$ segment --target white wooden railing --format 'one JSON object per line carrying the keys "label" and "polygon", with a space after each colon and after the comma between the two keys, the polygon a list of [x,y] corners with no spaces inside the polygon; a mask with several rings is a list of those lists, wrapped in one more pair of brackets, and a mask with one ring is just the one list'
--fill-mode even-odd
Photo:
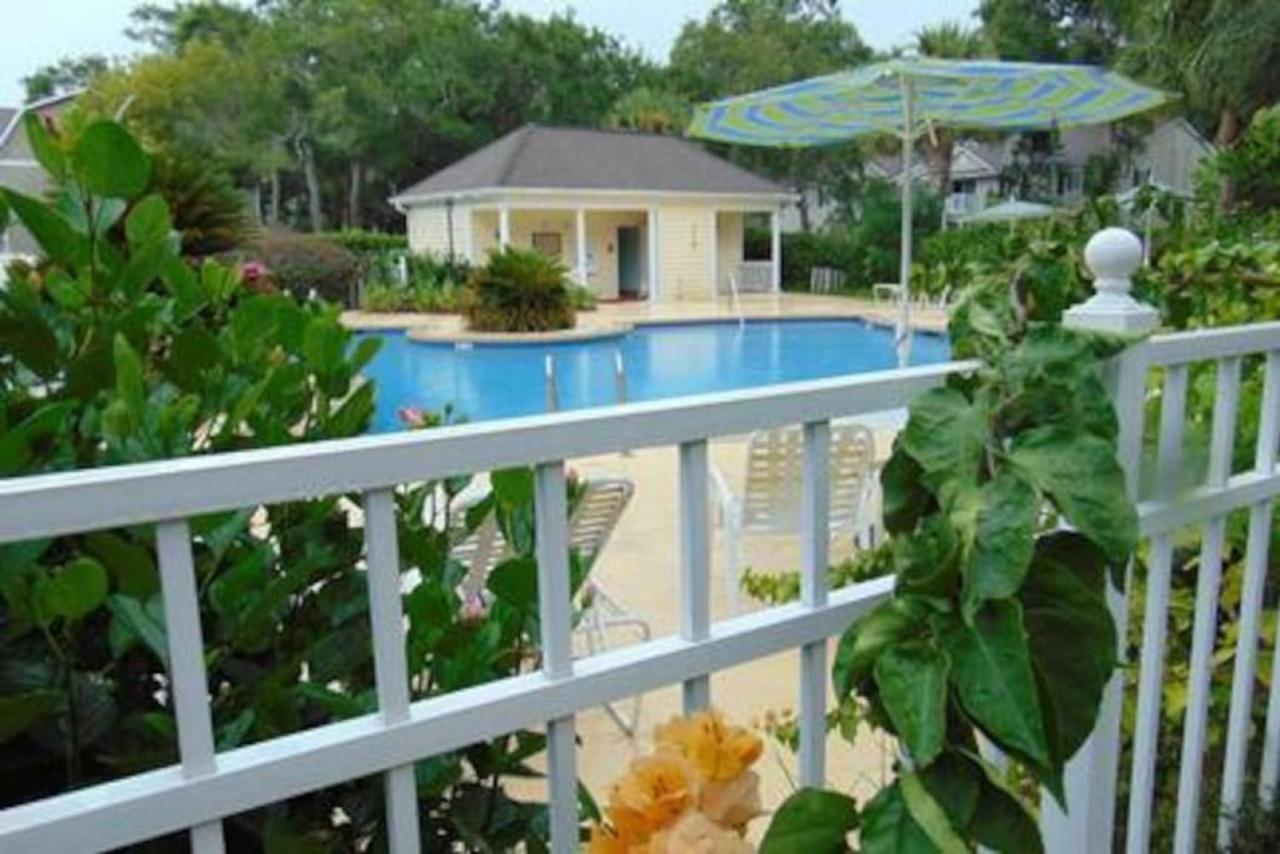
{"label": "white wooden railing", "polygon": [[[950,373],[974,368],[973,363],[954,363],[853,377],[427,431],[0,481],[0,544],[128,525],[155,524],[181,764],[0,811],[0,851],[76,851],[114,848],[187,828],[197,854],[223,851],[222,818],[368,774],[384,774],[390,849],[398,854],[419,850],[413,762],[526,727],[546,723],[553,848],[561,852],[577,849],[574,713],[670,684],[683,683],[686,708],[701,708],[711,700],[710,673],[793,648],[801,651],[801,779],[815,785],[824,783],[826,644],[852,620],[889,594],[891,578],[826,595],[828,423],[831,419],[900,407]],[[188,519],[201,514],[335,494],[362,494],[373,645],[379,712],[227,751],[214,750]],[[393,495],[396,485],[523,464],[536,465],[536,532],[543,670],[413,703],[409,700]],[[572,660],[564,475],[565,459],[667,444],[679,445],[681,633],[586,659]],[[800,603],[713,624],[710,617],[707,438],[804,423],[806,448],[804,594]]]}
{"label": "white wooden railing", "polygon": [[[574,713],[678,682],[688,710],[712,701],[711,673],[786,650],[799,650],[800,781],[825,783],[824,721],[828,639],[892,592],[891,577],[828,593],[826,588],[828,423],[837,418],[901,407],[926,388],[976,365],[955,362],[853,377],[435,430],[0,481],[0,544],[124,526],[155,524],[180,764],[0,810],[0,851],[80,851],[112,848],[187,829],[197,854],[224,850],[221,822],[227,816],[374,773],[385,777],[389,848],[398,854],[420,850],[413,762],[539,723],[546,724],[552,841],[556,852],[577,849]],[[1280,491],[1276,454],[1280,420],[1280,322],[1149,338],[1118,356],[1110,372],[1120,425],[1120,454],[1132,486],[1140,481],[1145,388],[1150,371],[1163,370],[1156,494],[1140,504],[1141,533],[1150,540],[1128,817],[1128,851],[1148,848],[1175,530],[1203,529],[1178,806],[1177,852],[1189,852],[1199,810],[1223,809],[1222,835],[1245,798],[1250,759],[1260,745],[1259,797],[1271,804],[1280,772],[1280,656],[1276,657],[1264,733],[1251,732],[1250,720],[1274,498]],[[369,596],[379,712],[219,753],[214,746],[188,518],[202,514],[336,494],[363,494]],[[409,700],[393,494],[398,485],[517,465],[535,465],[542,670],[414,703]],[[566,459],[671,444],[679,446],[681,630],[678,634],[576,661],[571,655],[564,471]],[[806,425],[802,594],[800,602],[713,624],[709,601],[708,438],[796,424]],[[1044,798],[1041,822],[1050,852],[1110,851],[1120,759],[1123,677],[1116,675],[1092,738],[1068,766],[1068,815]],[[1225,516],[1235,508],[1249,508],[1249,531],[1221,804],[1202,805],[1200,794]],[[1131,234],[1109,230],[1091,240],[1085,259],[1097,277],[1097,296],[1067,313],[1068,325],[1111,331],[1148,332],[1158,318],[1128,295],[1129,277],[1140,263],[1141,247]],[[1217,363],[1217,394],[1208,475],[1196,489],[1177,488],[1190,367],[1199,362]],[[1254,467],[1243,474],[1230,471],[1242,361],[1265,359],[1265,384]],[[1111,601],[1124,638],[1130,590]]]}

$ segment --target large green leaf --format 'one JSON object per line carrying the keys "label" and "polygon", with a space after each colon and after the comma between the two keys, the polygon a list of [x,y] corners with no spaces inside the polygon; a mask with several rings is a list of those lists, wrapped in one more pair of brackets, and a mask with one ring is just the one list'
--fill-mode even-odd
{"label": "large green leaf", "polygon": [[129,243],[133,246],[138,246],[155,241],[168,239],[173,229],[173,225],[168,205],[162,196],[153,193],[145,197],[135,204],[125,220],[125,232]]}
{"label": "large green leaf", "polygon": [[862,814],[860,834],[860,854],[935,854],[939,850],[922,827],[916,821],[907,806],[898,781],[878,793],[865,807]]}
{"label": "large green leaf", "polygon": [[155,655],[160,662],[167,664],[168,658],[167,631],[164,623],[163,604],[158,594],[144,604],[135,597],[117,594],[110,597],[106,602],[113,615],[113,625],[125,638],[140,641]]}
{"label": "large green leaf", "polygon": [[983,600],[1008,597],[1015,593],[1021,584],[1031,559],[1034,543],[1033,538],[1040,512],[1039,497],[1035,490],[1022,476],[1010,471],[1004,471],[982,487],[964,568],[964,599],[967,615],[971,617]]}
{"label": "large green leaf", "polygon": [[1135,548],[1137,540],[1137,518],[1136,511],[1125,490],[1124,474],[1116,459],[1114,445],[1099,437],[1071,431],[1059,425],[1028,430],[1016,438],[1009,458],[1031,481],[1050,497],[1067,520],[1083,534],[1099,545],[1113,562],[1123,563]]}
{"label": "large green leaf", "polygon": [[1041,854],[1043,850],[1043,841],[1036,821],[1019,800],[980,759],[970,760],[983,771],[980,780],[980,792],[970,826],[972,838],[986,849],[1003,854]]}
{"label": "large green leaf", "polygon": [[59,692],[48,690],[38,690],[9,696],[0,696],[0,745],[22,733],[47,716],[54,707],[60,696]]}
{"label": "large green leaf", "polygon": [[975,477],[989,432],[983,413],[955,388],[944,387],[928,390],[911,404],[908,422],[902,434],[902,447],[920,464],[931,485],[952,478],[967,480]]}
{"label": "large green leaf", "polygon": [[1063,765],[1085,741],[1092,730],[1106,685],[1114,670],[1117,658],[1117,641],[1114,623],[1102,593],[1095,587],[1088,570],[1077,572],[1070,563],[1092,558],[1099,571],[1102,556],[1077,534],[1065,532],[1041,539],[1024,586],[1020,593],[1033,667],[1037,675],[1047,728],[1051,756],[1055,765]]}
{"label": "large green leaf", "polygon": [[114,532],[97,532],[87,536],[85,542],[87,549],[107,568],[117,591],[144,602],[159,590],[159,576],[152,549],[141,543],[127,539]]}
{"label": "large green leaf", "polygon": [[851,625],[839,642],[832,671],[833,686],[837,699],[841,700],[849,695],[856,686],[870,677],[876,660],[889,645],[920,635],[925,608],[917,601],[911,598],[897,597],[881,604]]}
{"label": "large green leaf", "polygon": [[134,138],[118,122],[101,120],[90,125],[79,135],[71,152],[71,164],[75,175],[88,191],[94,195],[126,199],[130,199],[145,191],[150,177],[151,167],[150,160]]}
{"label": "large green leaf", "polygon": [[23,118],[23,132],[30,147],[38,162],[53,179],[60,181],[65,178],[67,170],[67,158],[60,145],[47,126],[45,117],[39,110],[28,110]]}
{"label": "large green leaf", "polygon": [[913,536],[893,538],[890,543],[900,592],[939,597],[950,597],[960,589],[960,570],[961,542],[948,517],[941,514],[934,514],[927,517]]}
{"label": "large green leaf", "polygon": [[90,244],[86,236],[77,232],[67,220],[44,202],[1,187],[0,192],[4,197],[13,213],[36,241],[45,255],[52,261],[73,270],[87,264],[90,258]]}
{"label": "large green leaf", "polygon": [[910,534],[916,527],[920,519],[936,507],[936,501],[922,480],[923,470],[910,454],[896,448],[894,452],[881,470],[880,479],[883,496],[883,519],[886,530],[892,534]]}
{"label": "large green leaf", "polygon": [[858,826],[858,812],[855,802],[850,798],[837,792],[808,788],[803,788],[789,796],[777,810],[766,832],[759,849],[762,854],[838,854],[847,850],[845,837]]}
{"label": "large green leaf", "polygon": [[874,674],[882,703],[916,765],[928,766],[943,749],[946,731],[946,709],[949,663],[945,655],[931,644],[923,641],[909,641],[890,646],[876,659]]}
{"label": "large green leaf", "polygon": [[967,847],[951,823],[945,810],[933,797],[916,773],[901,773],[899,777],[899,784],[904,802],[912,818],[934,845],[944,854],[967,854]]}
{"label": "large green leaf", "polygon": [[966,713],[1001,746],[1043,767],[1051,762],[1020,606],[1015,600],[988,601],[975,615],[972,626],[955,619],[949,626],[944,641],[952,663],[951,679]]}
{"label": "large green leaf", "polygon": [[535,613],[538,607],[537,584],[537,565],[535,560],[528,556],[517,556],[500,563],[489,575],[486,583],[489,590],[518,611],[529,613]]}
{"label": "large green leaf", "polygon": [[77,557],[65,564],[55,574],[40,579],[36,588],[37,612],[42,623],[47,624],[58,618],[73,622],[92,612],[102,604],[108,592],[108,574],[100,562],[90,557]]}
{"label": "large green leaf", "polygon": [[34,457],[36,443],[63,428],[68,417],[74,409],[74,404],[67,402],[45,404],[17,424],[12,425],[0,434],[0,477],[20,473]]}
{"label": "large green leaf", "polygon": [[980,781],[983,773],[969,758],[953,750],[948,750],[940,755],[933,763],[917,772],[920,779],[934,799],[945,811],[953,827],[959,829],[968,828],[975,814],[980,794]]}

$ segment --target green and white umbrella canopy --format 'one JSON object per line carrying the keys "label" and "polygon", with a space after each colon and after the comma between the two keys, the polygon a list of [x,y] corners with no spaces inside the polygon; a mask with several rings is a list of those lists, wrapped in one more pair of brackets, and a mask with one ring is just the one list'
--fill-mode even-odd
{"label": "green and white umbrella canopy", "polygon": [[974,214],[959,219],[960,224],[988,223],[1043,218],[1051,216],[1059,212],[1058,208],[1045,204],[1011,198],[986,208]]}
{"label": "green and white umbrella canopy", "polygon": [[[1105,123],[1160,106],[1171,96],[1098,66],[1007,62],[994,60],[949,60],[922,58],[899,58],[698,106],[688,133],[693,136],[736,144],[777,147],[808,147],[838,143],[860,135],[886,133],[903,139],[903,175],[910,175],[913,142],[932,127],[1021,130]],[[910,351],[909,315],[910,215],[903,217],[900,304],[897,339],[900,362],[907,363]],[[903,211],[910,211],[911,181],[902,180]]]}

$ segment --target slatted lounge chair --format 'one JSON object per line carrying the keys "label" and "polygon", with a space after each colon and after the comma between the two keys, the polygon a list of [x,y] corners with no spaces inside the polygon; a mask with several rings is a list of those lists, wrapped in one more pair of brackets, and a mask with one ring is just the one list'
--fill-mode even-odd
{"label": "slatted lounge chair", "polygon": [[[606,545],[634,494],[634,483],[624,478],[587,479],[581,498],[573,509],[568,524],[569,545],[588,566],[594,563]],[[651,628],[647,621],[627,609],[596,581],[590,580],[582,595],[582,611],[574,632],[575,652],[580,655],[592,655],[610,648],[619,632],[633,633],[640,641],[651,638]],[[469,569],[459,591],[465,600],[486,595],[486,582],[489,572],[513,555],[494,518],[491,514],[472,532],[464,537],[451,548],[451,555]],[[639,717],[641,697],[636,696],[623,709],[622,704],[606,704],[605,710],[625,734],[634,735]]]}
{"label": "slatted lounge chair", "polygon": [[[711,472],[723,533],[725,580],[731,612],[736,615],[740,608],[740,545],[744,534],[799,534],[801,527],[804,443],[802,429],[795,427],[753,433],[748,440],[745,485],[742,495],[736,495],[723,473],[714,467]],[[831,427],[829,524],[832,539],[846,537],[870,546],[875,531],[868,511],[876,485],[874,474],[875,447],[873,433],[863,424],[836,424]]]}

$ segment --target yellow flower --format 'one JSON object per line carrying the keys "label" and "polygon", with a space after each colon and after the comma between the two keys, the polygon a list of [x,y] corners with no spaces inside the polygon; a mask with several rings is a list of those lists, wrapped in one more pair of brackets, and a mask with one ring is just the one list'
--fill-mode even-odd
{"label": "yellow flower", "polygon": [[648,843],[648,854],[753,854],[754,848],[733,830],[721,827],[699,811],[686,813],[672,828],[655,835]]}
{"label": "yellow flower", "polygon": [[655,832],[670,825],[681,815],[696,804],[698,793],[698,783],[687,763],[677,756],[666,754],[633,760],[629,772],[611,787],[607,813],[619,840],[628,845],[642,843]]}
{"label": "yellow flower", "polygon": [[703,787],[699,809],[711,820],[722,826],[742,830],[749,821],[763,813],[759,790],[760,780],[756,773],[748,771],[729,781],[708,783]]}
{"label": "yellow flower", "polygon": [[723,782],[734,779],[758,759],[762,751],[762,740],[743,728],[727,724],[717,711],[706,711],[684,718],[675,718],[655,729],[655,739],[660,751],[673,751],[689,761],[704,781]]}

